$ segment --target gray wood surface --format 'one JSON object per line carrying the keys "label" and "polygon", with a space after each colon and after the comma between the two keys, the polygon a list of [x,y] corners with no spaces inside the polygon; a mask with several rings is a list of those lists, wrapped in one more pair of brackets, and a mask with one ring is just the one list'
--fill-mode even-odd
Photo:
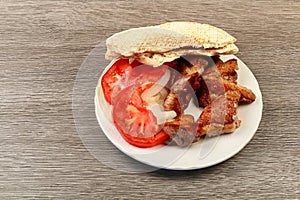
{"label": "gray wood surface", "polygon": [[[14,0],[0,0],[0,190],[0,199],[147,199],[295,199],[300,199],[300,135],[299,131],[300,93],[300,1],[197,1],[193,0],[177,1],[92,1],[50,0],[40,1]],[[72,94],[76,76],[82,63],[92,49],[109,35],[129,28],[156,24],[174,20],[193,21],[212,24],[224,29],[238,38],[237,44],[241,51],[237,55],[249,66],[259,82],[263,96],[264,104],[263,117],[259,128],[253,140],[237,155],[225,162],[207,169],[188,171],[173,171],[161,170],[149,173],[132,174],[116,170],[99,161],[86,149],[76,130],[72,110]]]}

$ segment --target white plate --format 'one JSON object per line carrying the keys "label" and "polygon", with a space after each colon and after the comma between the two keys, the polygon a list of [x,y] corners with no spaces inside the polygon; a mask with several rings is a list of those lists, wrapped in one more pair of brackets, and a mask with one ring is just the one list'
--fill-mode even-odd
{"label": "white plate", "polygon": [[203,139],[187,148],[180,148],[176,146],[161,145],[151,148],[137,148],[127,143],[121,136],[110,119],[110,108],[104,100],[101,87],[97,87],[96,91],[95,100],[96,115],[99,123],[103,131],[109,140],[120,150],[129,156],[143,163],[159,168],[178,170],[187,170],[205,168],[219,163],[228,159],[236,154],[244,148],[250,141],[254,135],[259,125],[262,115],[262,111],[263,105],[261,92],[258,83],[256,79],[248,67],[239,59],[236,56],[231,55],[227,56],[220,56],[223,61],[233,58],[237,58],[239,67],[238,74],[238,83],[249,88],[254,92],[257,98],[253,103],[245,105],[239,105],[238,110],[238,116],[242,121],[241,125],[234,133],[211,138]]}

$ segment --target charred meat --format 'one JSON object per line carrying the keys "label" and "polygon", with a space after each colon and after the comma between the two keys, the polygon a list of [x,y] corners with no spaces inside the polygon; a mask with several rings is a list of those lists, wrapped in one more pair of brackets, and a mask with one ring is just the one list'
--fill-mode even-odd
{"label": "charred meat", "polygon": [[[255,101],[256,97],[254,93],[249,89],[237,84],[238,75],[236,71],[238,68],[237,60],[233,59],[223,62],[218,56],[214,57],[196,56],[190,56],[188,57],[180,58],[172,62],[170,79],[167,85],[169,92],[164,100],[163,106],[165,111],[170,111],[174,110],[177,114],[176,118],[165,123],[163,129],[169,136],[168,143],[177,145],[183,147],[187,146],[194,142],[199,140],[203,136],[214,136],[233,132],[239,127],[241,122],[237,116],[237,112],[238,102],[249,103]],[[196,93],[196,100],[204,109],[198,119],[194,120],[193,115],[183,113]]]}

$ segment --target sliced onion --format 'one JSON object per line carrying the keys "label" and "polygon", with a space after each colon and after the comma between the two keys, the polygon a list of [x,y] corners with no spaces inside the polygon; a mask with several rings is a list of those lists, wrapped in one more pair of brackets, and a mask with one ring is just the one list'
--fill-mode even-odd
{"label": "sliced onion", "polygon": [[164,111],[163,107],[161,105],[154,103],[155,104],[151,104],[149,108],[153,114],[156,118],[157,120],[157,124],[161,124],[165,123],[165,122],[173,119],[177,116],[176,112],[172,110],[173,111]]}
{"label": "sliced onion", "polygon": [[170,71],[167,69],[164,75],[151,87],[145,91],[143,92],[141,96],[143,100],[147,101],[147,99],[151,99],[150,98],[158,93],[165,87],[169,80],[171,75]]}

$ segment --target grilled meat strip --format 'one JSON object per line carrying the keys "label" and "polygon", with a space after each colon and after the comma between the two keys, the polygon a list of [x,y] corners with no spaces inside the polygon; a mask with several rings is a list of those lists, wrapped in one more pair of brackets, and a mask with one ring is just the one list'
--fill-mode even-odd
{"label": "grilled meat strip", "polygon": [[253,102],[256,98],[255,94],[251,90],[241,86],[237,85],[237,74],[235,70],[237,69],[237,60],[233,59],[229,60],[224,63],[220,60],[217,59],[216,64],[208,69],[202,74],[202,78],[200,82],[201,86],[201,89],[197,91],[198,102],[200,106],[205,107],[210,104],[220,96],[225,94],[225,92],[230,91],[236,91],[240,93],[240,97],[239,102],[248,103]]}
{"label": "grilled meat strip", "polygon": [[200,106],[205,107],[212,103],[214,101],[220,96],[225,94],[226,92],[231,91],[235,91],[239,93],[240,93],[240,98],[237,102],[246,103],[251,103],[255,101],[256,97],[254,93],[249,89],[247,88],[234,83],[223,79],[206,79],[206,81],[201,81],[202,84],[201,91],[197,93],[198,98],[198,102]]}
{"label": "grilled meat strip", "polygon": [[168,111],[173,110],[179,115],[186,109],[195,91],[200,88],[200,80],[199,78],[208,64],[208,61],[203,57],[192,57],[187,60],[182,58],[178,60],[177,64],[173,68],[176,70],[171,71],[171,77],[168,85],[170,88],[170,92],[167,96],[164,103],[164,110]]}
{"label": "grilled meat strip", "polygon": [[197,135],[197,127],[195,123],[194,122],[194,118],[192,115],[184,114],[175,118],[173,121],[165,123],[163,129],[169,136],[169,140],[166,142],[169,144],[174,144],[183,147],[189,146],[195,139]]}
{"label": "grilled meat strip", "polygon": [[240,97],[239,93],[236,91],[229,91],[224,95],[220,96],[214,101],[209,105],[205,107],[197,121],[198,126],[197,133],[197,137],[199,138],[204,135],[214,136],[225,133],[230,133],[240,126],[240,121],[237,116],[237,111],[238,101]]}
{"label": "grilled meat strip", "polygon": [[[225,62],[222,61],[219,57],[220,56],[215,56],[217,57],[213,57],[214,62],[217,69],[223,79],[232,82],[237,83],[238,76],[237,73],[238,68],[238,64],[236,59],[231,59]],[[209,70],[207,70],[207,73],[209,73]]]}
{"label": "grilled meat strip", "polygon": [[226,94],[219,97],[216,100],[206,107],[205,107],[197,121],[195,123],[193,116],[185,114],[179,116],[174,120],[170,122],[165,123],[163,130],[171,137],[168,141],[169,144],[175,144],[181,147],[187,146],[194,142],[198,141],[202,136],[206,135],[210,137],[233,132],[239,127],[241,122],[237,116],[237,110],[238,102],[240,97],[240,93],[236,91],[227,91]]}

